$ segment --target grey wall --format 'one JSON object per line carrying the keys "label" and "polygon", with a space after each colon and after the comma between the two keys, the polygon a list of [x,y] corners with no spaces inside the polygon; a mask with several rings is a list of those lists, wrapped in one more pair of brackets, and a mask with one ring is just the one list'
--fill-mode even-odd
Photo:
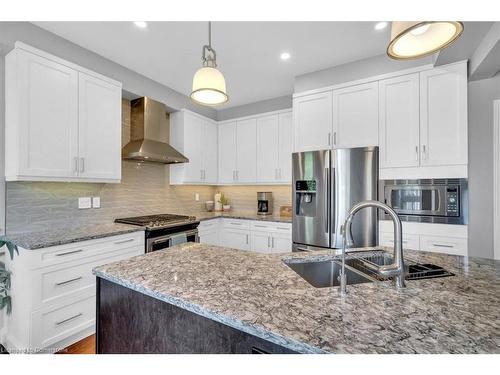
{"label": "grey wall", "polygon": [[239,117],[247,116],[273,111],[284,109],[292,108],[292,96],[290,95],[284,96],[248,104],[224,109],[218,110],[217,115],[217,119],[221,121]]}
{"label": "grey wall", "polygon": [[305,74],[295,77],[294,84],[294,92],[300,92],[356,80],[401,70],[432,63],[432,56],[420,59],[407,61],[398,61],[391,59],[384,54],[370,58],[347,63],[330,68],[314,72]]}
{"label": "grey wall", "polygon": [[[123,83],[123,89],[139,96],[149,96],[165,104],[175,110],[186,108],[216,120],[216,109],[197,105],[186,96],[174,90],[96,54],[28,22],[0,22],[0,52],[1,58],[14,47],[14,41],[21,41],[69,61],[117,80]],[[3,86],[1,92],[3,96]],[[0,114],[3,118],[3,113]]]}
{"label": "grey wall", "polygon": [[493,100],[500,99],[500,75],[495,77],[479,81],[469,82],[468,87],[468,106],[469,172],[469,237],[468,246],[470,256],[493,258],[494,254],[493,249],[493,133]]}

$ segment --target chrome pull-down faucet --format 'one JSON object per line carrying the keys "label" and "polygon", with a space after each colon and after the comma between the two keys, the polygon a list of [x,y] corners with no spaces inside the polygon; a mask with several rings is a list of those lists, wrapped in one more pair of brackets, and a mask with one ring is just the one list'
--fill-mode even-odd
{"label": "chrome pull-down faucet", "polygon": [[392,220],[394,225],[394,250],[393,263],[391,264],[382,266],[378,268],[378,273],[383,276],[388,277],[394,277],[397,288],[402,288],[406,287],[405,283],[404,272],[405,269],[404,264],[402,242],[402,226],[401,221],[397,214],[392,208],[385,204],[377,201],[367,200],[355,204],[350,210],[342,228],[343,245],[342,248],[342,270],[340,276],[339,275],[341,286],[340,285],[341,295],[345,295],[347,293],[346,284],[346,279],[344,266],[345,262],[345,248],[354,246],[353,245],[352,237],[350,236],[353,217],[359,211],[364,208],[373,207],[382,209],[388,213]]}

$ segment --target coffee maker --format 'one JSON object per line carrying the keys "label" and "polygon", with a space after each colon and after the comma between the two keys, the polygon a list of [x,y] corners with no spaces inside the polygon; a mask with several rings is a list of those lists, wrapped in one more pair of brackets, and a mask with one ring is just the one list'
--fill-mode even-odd
{"label": "coffee maker", "polygon": [[272,214],[273,206],[272,193],[270,192],[258,192],[257,195],[257,200],[258,206],[257,213],[260,215],[270,215]]}

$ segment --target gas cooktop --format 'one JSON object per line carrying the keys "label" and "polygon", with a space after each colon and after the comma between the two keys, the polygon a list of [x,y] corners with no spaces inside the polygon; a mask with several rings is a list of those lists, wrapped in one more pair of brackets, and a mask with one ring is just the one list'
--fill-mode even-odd
{"label": "gas cooktop", "polygon": [[173,214],[157,214],[153,215],[150,215],[134,217],[122,218],[115,219],[115,222],[139,226],[143,226],[150,230],[153,230],[180,226],[197,222],[196,217],[192,216],[179,215]]}

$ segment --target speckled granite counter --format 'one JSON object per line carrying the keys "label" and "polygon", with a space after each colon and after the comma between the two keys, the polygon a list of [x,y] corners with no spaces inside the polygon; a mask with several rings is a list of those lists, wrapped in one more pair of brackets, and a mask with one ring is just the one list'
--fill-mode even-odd
{"label": "speckled granite counter", "polygon": [[205,212],[199,212],[191,213],[191,215],[195,216],[201,221],[213,219],[222,217],[225,218],[242,219],[249,220],[266,221],[275,222],[292,223],[292,217],[285,217],[278,214],[274,215],[259,215],[254,212],[241,212],[237,211],[219,212]]}
{"label": "speckled granite counter", "polygon": [[11,235],[8,234],[0,238],[9,240],[17,246],[28,250],[32,250],[82,241],[112,236],[145,230],[145,228],[123,224],[113,223],[106,224],[86,225],[78,227],[69,227],[57,228],[53,230],[44,232],[34,232],[27,231],[24,233],[18,233]]}
{"label": "speckled granite counter", "polygon": [[296,351],[307,353],[500,353],[500,262],[477,258],[467,258],[411,251],[406,251],[406,255],[417,261],[428,262],[443,266],[457,276],[415,281],[408,281],[406,289],[397,291],[389,281],[348,286],[349,294],[344,299],[339,295],[338,288],[314,288],[282,262],[282,258],[313,256],[301,253],[268,255],[190,243],[96,268],[95,274],[100,277],[222,323]]}

